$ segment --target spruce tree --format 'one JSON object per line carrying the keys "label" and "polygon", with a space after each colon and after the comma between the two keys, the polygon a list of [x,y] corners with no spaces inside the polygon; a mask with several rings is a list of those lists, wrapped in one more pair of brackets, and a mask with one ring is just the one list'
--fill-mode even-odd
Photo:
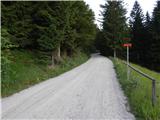
{"label": "spruce tree", "polygon": [[131,16],[130,19],[129,24],[130,22],[131,32],[131,37],[132,35],[131,39],[133,46],[131,50],[131,60],[134,60],[132,61],[137,62],[143,64],[144,60],[145,60],[144,56],[145,52],[145,48],[144,44],[145,42],[144,35],[145,37],[144,32],[144,27],[143,22],[144,18],[142,10],[138,2],[136,0],[133,7],[133,8],[130,15]]}
{"label": "spruce tree", "polygon": [[150,68],[150,66],[152,63],[150,54],[152,54],[151,51],[152,36],[151,32],[152,34],[151,20],[151,18],[148,12],[147,12],[145,17],[144,26],[144,40],[145,40],[143,44],[144,46],[144,50],[145,54],[143,54],[143,57],[146,59],[143,61],[145,66]]}
{"label": "spruce tree", "polygon": [[153,11],[152,26],[153,31],[152,32],[152,38],[151,47],[150,60],[152,61],[151,68],[156,70],[160,71],[160,65],[159,67],[160,63],[160,1],[157,1],[156,5]]}
{"label": "spruce tree", "polygon": [[46,56],[52,58],[52,65],[54,65],[54,61],[59,61],[62,53],[67,53],[67,55],[72,55],[80,49],[86,52],[86,51],[90,49],[93,45],[95,34],[94,14],[85,3],[84,1],[40,1],[2,1],[2,27],[10,34],[11,38],[10,41],[17,45],[23,49],[33,49],[39,52],[38,56]]}
{"label": "spruce tree", "polygon": [[[123,39],[122,35],[123,33],[126,29],[126,19],[125,15],[126,13],[126,9],[124,9],[123,4],[123,2],[121,1],[109,1],[103,6],[102,4],[101,7],[105,10],[102,12],[103,18],[103,27],[102,31],[104,38],[103,45],[104,43],[105,47],[107,47],[111,49],[113,52],[114,50],[114,56],[116,56],[116,51],[120,50],[121,48],[121,46]],[[106,49],[105,53],[109,52]]]}

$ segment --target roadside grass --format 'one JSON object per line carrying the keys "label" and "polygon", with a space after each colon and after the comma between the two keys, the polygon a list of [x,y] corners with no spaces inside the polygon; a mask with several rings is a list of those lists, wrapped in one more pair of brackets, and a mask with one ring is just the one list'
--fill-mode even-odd
{"label": "roadside grass", "polygon": [[114,64],[117,75],[118,78],[124,92],[128,98],[129,103],[131,108],[132,113],[135,115],[137,120],[160,120],[160,74],[156,72],[150,70],[135,64],[130,63],[132,64],[131,65],[139,69],[145,73],[153,77],[157,80],[156,85],[156,104],[153,108],[152,105],[151,101],[152,89],[152,85],[151,80],[142,76],[136,72],[132,70],[130,70],[130,78],[131,79],[127,80],[127,76],[126,69],[127,69],[126,65],[122,63],[122,60],[118,59],[119,60],[114,60],[111,58]]}
{"label": "roadside grass", "polygon": [[88,56],[86,54],[79,52],[73,56],[71,57],[66,57],[57,65],[53,68],[49,68],[47,65],[38,63],[37,60],[37,58],[35,58],[35,53],[25,50],[13,50],[15,51],[11,51],[9,59],[10,62],[7,69],[6,70],[8,71],[5,71],[6,75],[1,81],[1,93],[2,97],[5,97],[13,94],[31,86],[35,84],[48,79],[59,75],[79,65],[88,60]]}

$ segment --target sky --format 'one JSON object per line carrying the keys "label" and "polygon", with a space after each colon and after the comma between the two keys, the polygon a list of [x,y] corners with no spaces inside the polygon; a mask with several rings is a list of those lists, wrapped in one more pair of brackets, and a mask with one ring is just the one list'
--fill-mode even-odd
{"label": "sky", "polygon": [[[100,22],[96,21],[101,18],[103,17],[99,16],[101,10],[102,11],[101,7],[100,9],[100,4],[104,5],[106,0],[84,0],[94,12],[95,14],[95,22],[98,26],[99,28],[100,26]],[[139,3],[143,11],[144,16],[148,10],[149,14],[150,13],[151,16],[152,12],[157,0],[137,0]],[[135,0],[123,0],[125,4],[125,8],[127,9],[127,13],[126,16],[129,17],[130,15],[130,13],[133,7]]]}

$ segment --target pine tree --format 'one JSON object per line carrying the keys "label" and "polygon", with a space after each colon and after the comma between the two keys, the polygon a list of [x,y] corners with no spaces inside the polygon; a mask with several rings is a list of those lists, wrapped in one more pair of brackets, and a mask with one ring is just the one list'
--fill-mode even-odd
{"label": "pine tree", "polygon": [[151,47],[150,60],[152,61],[151,66],[151,68],[156,70],[160,71],[160,65],[159,67],[160,63],[160,1],[157,1],[156,5],[153,11],[152,26],[153,31],[152,32],[152,36]]}
{"label": "pine tree", "polygon": [[80,49],[86,52],[86,51],[90,49],[93,45],[95,34],[94,14],[85,3],[84,1],[68,1],[70,2],[62,1],[43,1],[39,2],[35,1],[2,1],[2,27],[10,34],[12,42],[17,44],[23,49],[34,49],[44,56],[52,58],[52,66],[56,60],[57,62],[61,60],[61,54],[66,53],[68,55],[72,55]]}
{"label": "pine tree", "polygon": [[90,7],[83,2],[76,2],[75,7],[76,5],[76,9],[78,9],[77,13],[76,14],[76,18],[77,18],[75,22],[74,27],[77,32],[77,40],[76,38],[77,47],[83,46],[81,48],[81,49],[86,50],[86,51],[92,48],[92,45],[93,47],[96,31],[96,27],[94,23],[94,14],[92,10],[88,8]]}
{"label": "pine tree", "polygon": [[145,42],[144,35],[145,37],[144,32],[144,27],[143,22],[144,18],[141,7],[140,6],[138,2],[136,0],[133,7],[133,8],[130,15],[131,16],[130,19],[129,24],[130,22],[131,31],[131,35],[132,35],[131,39],[133,46],[131,50],[131,60],[135,62],[137,62],[143,64],[143,63],[145,59],[143,55],[145,54],[145,50],[144,46],[145,48],[144,44]]}
{"label": "pine tree", "polygon": [[[116,56],[116,51],[117,51],[121,49],[121,45],[123,40],[123,36],[122,35],[123,33],[126,29],[126,16],[125,18],[126,11],[123,6],[123,2],[121,1],[109,1],[103,6],[102,4],[101,7],[105,10],[102,12],[103,18],[103,30],[102,30],[104,38],[103,44],[107,47],[111,48],[110,49],[114,51],[114,56]],[[104,52],[107,53],[107,51]]]}
{"label": "pine tree", "polygon": [[28,2],[3,2],[2,5],[2,25],[8,28],[9,28],[8,31],[12,36],[12,42],[18,43],[20,47],[26,47],[32,45],[33,43],[32,39],[29,38],[29,32],[31,32],[32,28],[31,20],[30,11],[31,10],[30,5],[32,5]]}
{"label": "pine tree", "polygon": [[143,44],[144,46],[144,50],[145,54],[143,54],[143,57],[146,59],[142,62],[146,63],[144,64],[145,66],[150,68],[150,66],[152,62],[150,58],[150,54],[152,54],[151,51],[152,36],[151,34],[152,30],[151,23],[151,18],[148,12],[147,12],[145,17],[144,26],[144,40],[145,40]]}

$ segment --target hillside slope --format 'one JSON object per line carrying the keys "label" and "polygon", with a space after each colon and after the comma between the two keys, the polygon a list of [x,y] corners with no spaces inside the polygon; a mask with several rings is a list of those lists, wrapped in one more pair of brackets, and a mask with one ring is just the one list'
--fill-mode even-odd
{"label": "hillside slope", "polygon": [[127,80],[127,68],[125,64],[124,65],[120,59],[117,60],[113,60],[117,74],[118,77],[123,89],[129,100],[129,102],[133,112],[137,118],[138,119],[156,120],[160,119],[160,74],[156,72],[150,70],[135,64],[130,63],[132,64],[131,65],[137,68],[147,74],[151,76],[157,80],[156,83],[156,98],[157,96],[156,103],[156,104],[153,108],[152,105],[151,99],[152,93],[152,85],[151,80],[142,76],[136,72],[132,70],[131,71],[129,80]]}
{"label": "hillside slope", "polygon": [[84,62],[88,59],[88,56],[86,54],[82,53],[79,52],[71,57],[64,57],[61,61],[61,63],[57,64],[54,68],[50,68],[47,61],[43,62],[41,61],[45,59],[40,59],[35,51],[28,50],[24,50],[22,49],[23,50],[18,50],[6,51],[4,52],[8,59],[8,63],[4,65],[2,60],[2,64],[3,69],[2,74],[2,87],[1,91],[2,93],[2,97],[8,96],[19,91],[29,87],[34,84],[38,83],[47,79],[58,75],[75,67],[75,66],[79,65]]}

